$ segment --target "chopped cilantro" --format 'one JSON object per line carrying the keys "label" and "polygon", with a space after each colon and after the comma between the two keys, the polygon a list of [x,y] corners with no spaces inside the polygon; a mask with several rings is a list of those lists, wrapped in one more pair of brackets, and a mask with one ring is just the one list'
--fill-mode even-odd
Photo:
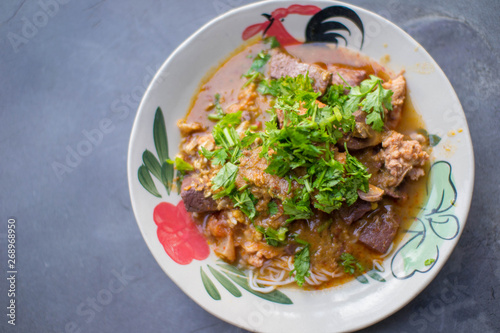
{"label": "chopped cilantro", "polygon": [[193,166],[189,163],[178,157],[176,157],[175,160],[175,168],[179,171],[181,172],[190,171],[194,170]]}
{"label": "chopped cilantro", "polygon": [[427,259],[424,264],[426,265],[424,266],[429,266],[433,264],[435,261],[435,259]]}
{"label": "chopped cilantro", "polygon": [[288,223],[294,220],[301,219],[309,219],[312,215],[312,211],[310,207],[309,195],[304,195],[301,200],[288,199],[284,200],[283,203],[284,213],[290,217],[285,221]]}
{"label": "chopped cilantro", "polygon": [[300,244],[305,245],[302,249],[295,253],[294,260],[294,269],[290,273],[290,277],[295,271],[295,280],[299,286],[302,286],[305,281],[305,278],[310,276],[310,245],[306,242],[295,237],[295,240]]}
{"label": "chopped cilantro", "polygon": [[245,87],[254,81],[262,76],[262,72],[261,71],[270,58],[271,56],[263,51],[262,51],[256,55],[250,68],[247,72],[248,73],[243,74],[243,77],[248,78],[247,82],[242,86]]}
{"label": "chopped cilantro", "polygon": [[227,162],[219,171],[216,176],[212,180],[212,190],[217,190],[223,188],[224,190],[214,195],[216,199],[230,194],[235,187],[235,181],[238,171],[238,167],[230,162]]}
{"label": "chopped cilantro", "polygon": [[270,216],[272,216],[278,213],[278,206],[276,202],[274,201],[270,201],[267,206],[268,206],[269,217]]}
{"label": "chopped cilantro", "polygon": [[215,97],[214,105],[216,110],[215,113],[212,113],[208,115],[208,119],[214,121],[218,121],[222,119],[224,117],[225,113],[220,104],[220,94],[218,93],[216,93],[214,97]]}
{"label": "chopped cilantro", "polygon": [[277,229],[277,230],[271,227],[269,227],[265,229],[261,226],[255,226],[256,230],[263,234],[268,245],[275,246],[275,247],[284,245],[286,237],[286,233],[288,232],[288,228],[284,227],[281,227]]}
{"label": "chopped cilantro", "polygon": [[314,207],[327,213],[331,213],[332,211],[340,208],[344,199],[340,191],[325,191],[319,193],[315,196],[316,202],[314,203]]}
{"label": "chopped cilantro", "polygon": [[264,39],[265,44],[266,43],[269,43],[271,48],[281,47],[279,42],[276,38],[275,36],[271,36]]}
{"label": "chopped cilantro", "polygon": [[201,147],[201,149],[199,153],[208,159],[212,159],[211,160],[214,165],[223,165],[226,161],[228,157],[228,153],[227,153],[226,149],[223,148],[217,149],[213,151],[208,151],[205,147]]}
{"label": "chopped cilantro", "polygon": [[361,106],[362,111],[366,112],[367,116],[365,122],[377,131],[382,131],[384,123],[384,107],[389,110],[392,110],[392,106],[391,102],[393,93],[391,90],[387,90],[382,87],[383,80],[371,74],[369,79],[362,81],[360,85],[355,87],[350,87],[350,91],[347,99],[344,104],[344,109],[348,114],[352,114]]}
{"label": "chopped cilantro", "polygon": [[239,144],[240,139],[238,134],[235,129],[241,122],[241,110],[236,113],[227,114],[215,125],[212,131],[212,134],[216,144],[225,148],[228,149],[235,146]]}
{"label": "chopped cilantro", "polygon": [[[267,158],[268,165],[265,172],[280,177],[285,177],[289,183],[289,193],[294,192],[291,197],[283,198],[283,212],[288,216],[287,223],[301,219],[307,219],[313,217],[313,207],[329,214],[339,208],[345,203],[351,206],[358,198],[358,190],[366,192],[368,188],[368,181],[371,176],[363,164],[346,150],[345,164],[335,160],[332,148],[344,134],[352,131],[355,126],[354,112],[360,108],[367,113],[367,123],[377,130],[382,130],[383,126],[384,108],[391,109],[391,101],[392,91],[383,88],[381,79],[372,75],[356,87],[337,85],[331,86],[322,98],[324,104],[318,103],[319,94],[312,89],[312,81],[306,74],[295,77],[283,77],[279,79],[264,79],[261,71],[271,56],[264,51],[256,56],[249,70],[244,76],[252,80],[259,78],[258,92],[274,97],[269,111],[271,115],[264,132],[252,132],[247,130],[242,140],[235,129],[241,122],[241,112],[226,114],[221,112],[222,117],[211,131],[218,149],[211,151],[201,148],[200,154],[211,160],[213,165],[222,165],[221,169],[212,181],[214,190],[222,189],[214,197],[230,196],[237,207],[252,219],[256,216],[255,203],[246,187],[236,190],[234,184],[238,170],[239,159],[243,150],[248,149],[257,140],[262,141],[260,157]],[[269,214],[273,215],[277,209],[276,203],[270,203]],[[278,128],[278,109],[280,113],[280,128]],[[345,94],[344,89],[349,89],[349,94]],[[216,106],[220,106],[216,95]],[[304,170],[298,174],[296,170]]]}
{"label": "chopped cilantro", "polygon": [[257,214],[257,212],[255,208],[255,205],[257,200],[249,190],[245,190],[245,191],[232,195],[232,198],[235,205],[235,207],[239,207],[244,214],[247,215],[250,220],[253,220]]}
{"label": "chopped cilantro", "polygon": [[340,257],[340,261],[341,259],[340,265],[344,267],[344,272],[349,274],[354,275],[357,269],[359,272],[363,272],[365,269],[353,255],[345,252]]}
{"label": "chopped cilantro", "polygon": [[[370,176],[363,165],[354,157],[348,154],[345,165],[335,160],[329,147],[335,145],[344,132],[352,131],[355,125],[355,121],[351,111],[347,112],[344,106],[348,99],[342,86],[331,86],[323,99],[327,105],[320,107],[317,101],[319,94],[314,92],[309,76],[298,75],[297,77],[284,77],[277,80],[263,80],[259,86],[259,91],[276,97],[271,113],[272,119],[266,123],[266,131],[259,136],[263,141],[261,157],[266,157],[269,162],[265,172],[282,177],[289,175],[299,184],[303,185],[302,190],[295,193],[294,199],[286,199],[283,203],[285,214],[289,215],[288,222],[298,219],[307,219],[313,215],[311,206],[328,213],[340,208],[344,201],[349,205],[353,204],[358,198],[357,190],[361,189],[366,192]],[[308,175],[300,177],[293,176],[296,168],[306,168]],[[283,114],[281,130],[276,127],[277,109]]]}

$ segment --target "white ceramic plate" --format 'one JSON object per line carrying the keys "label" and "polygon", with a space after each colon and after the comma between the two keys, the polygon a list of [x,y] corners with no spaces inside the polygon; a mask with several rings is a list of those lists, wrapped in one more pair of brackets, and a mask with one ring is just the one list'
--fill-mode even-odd
{"label": "white ceramic plate", "polygon": [[[133,209],[142,235],[159,265],[182,290],[207,311],[228,322],[252,331],[273,332],[335,332],[361,329],[390,315],[408,303],[429,284],[446,262],[464,229],[471,200],[474,177],[473,151],[467,124],[459,101],[451,85],[438,65],[420,45],[397,26],[369,11],[343,3],[328,1],[266,1],[232,10],[205,25],[183,43],[170,55],[153,80],[141,102],[131,134],[128,157],[128,182]],[[304,43],[306,34],[309,40],[326,38],[306,27],[329,21],[342,22],[349,30],[350,34],[345,31],[337,31],[343,36],[337,38],[340,45],[357,50],[377,60],[388,53],[391,60],[387,66],[395,72],[405,68],[409,94],[415,108],[423,117],[429,132],[442,138],[431,154],[432,167],[428,185],[429,200],[399,246],[384,261],[382,270],[371,276],[366,275],[342,286],[314,292],[288,288],[267,296],[252,293],[245,289],[245,277],[224,268],[198,237],[192,225],[176,208],[181,198],[175,192],[169,195],[160,181],[151,179],[162,198],[155,197],[142,186],[138,179],[138,171],[143,163],[142,155],[145,150],[156,153],[153,135],[155,113],[158,107],[162,107],[168,135],[169,156],[173,158],[178,151],[180,135],[175,122],[186,114],[192,97],[204,75],[243,43],[243,39],[263,32],[271,22],[261,15],[268,12],[275,20],[267,35],[276,34],[282,41],[292,38]],[[153,216],[156,207],[169,217],[158,227],[155,223]]]}

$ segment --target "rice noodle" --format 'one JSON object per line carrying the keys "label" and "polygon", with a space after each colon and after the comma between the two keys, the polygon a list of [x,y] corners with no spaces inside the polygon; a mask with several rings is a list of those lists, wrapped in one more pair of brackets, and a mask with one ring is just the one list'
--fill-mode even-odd
{"label": "rice noodle", "polygon": [[388,250],[381,256],[379,257],[382,258],[386,258],[392,251],[394,244],[394,242],[392,242]]}
{"label": "rice noodle", "polygon": [[251,289],[264,293],[268,293],[276,289],[274,286],[260,287],[256,282],[254,278],[254,271],[252,270],[250,270],[248,280],[249,285]]}
{"label": "rice noodle", "polygon": [[374,269],[375,269],[381,272],[385,272],[383,271],[385,270],[382,264],[379,260],[375,259],[372,262]]}
{"label": "rice noodle", "polygon": [[[248,279],[250,288],[256,291],[266,293],[273,291],[276,287],[290,284],[295,282],[295,273],[290,277],[290,272],[294,269],[293,264],[293,256],[285,256],[265,261],[262,267],[255,269],[249,271],[249,277]],[[345,273],[340,270],[330,271],[324,268],[316,270],[312,269],[309,276],[305,278],[305,285],[314,286],[320,285],[330,280],[344,275]]]}

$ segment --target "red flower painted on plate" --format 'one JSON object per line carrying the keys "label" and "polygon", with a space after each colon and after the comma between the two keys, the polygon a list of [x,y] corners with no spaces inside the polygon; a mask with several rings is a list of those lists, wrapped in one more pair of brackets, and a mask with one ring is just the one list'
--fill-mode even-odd
{"label": "red flower painted on plate", "polygon": [[155,223],[158,227],[157,232],[158,239],[171,259],[177,263],[183,265],[187,265],[194,259],[199,260],[203,260],[208,257],[210,252],[209,247],[205,239],[200,233],[185,208],[183,201],[181,201],[175,206],[169,203],[163,202],[157,205],[154,210],[153,216]]}
{"label": "red flower painted on plate", "polygon": [[319,7],[311,5],[292,5],[287,8],[279,8],[273,11],[271,15],[267,14],[263,14],[267,19],[269,21],[248,26],[244,31],[242,35],[243,40],[247,40],[262,31],[264,36],[274,36],[282,46],[297,44],[301,43],[287,31],[281,20],[291,14],[308,15],[313,15],[322,10]]}

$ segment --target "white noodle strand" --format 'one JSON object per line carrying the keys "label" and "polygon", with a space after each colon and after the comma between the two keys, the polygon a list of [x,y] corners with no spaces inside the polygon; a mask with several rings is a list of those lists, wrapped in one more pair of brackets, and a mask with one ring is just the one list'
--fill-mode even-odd
{"label": "white noodle strand", "polygon": [[382,263],[378,260],[374,259],[372,263],[373,263],[373,267],[377,270],[381,272],[384,272],[385,269],[384,268],[382,265]]}
{"label": "white noodle strand", "polygon": [[385,258],[391,254],[393,247],[394,243],[391,243],[390,247],[389,248],[384,255],[383,255],[379,258]]}
{"label": "white noodle strand", "polygon": [[248,282],[251,289],[259,292],[266,293],[272,292],[276,287],[274,286],[260,287],[256,282],[254,278],[254,272],[255,271],[251,270],[249,272]]}

